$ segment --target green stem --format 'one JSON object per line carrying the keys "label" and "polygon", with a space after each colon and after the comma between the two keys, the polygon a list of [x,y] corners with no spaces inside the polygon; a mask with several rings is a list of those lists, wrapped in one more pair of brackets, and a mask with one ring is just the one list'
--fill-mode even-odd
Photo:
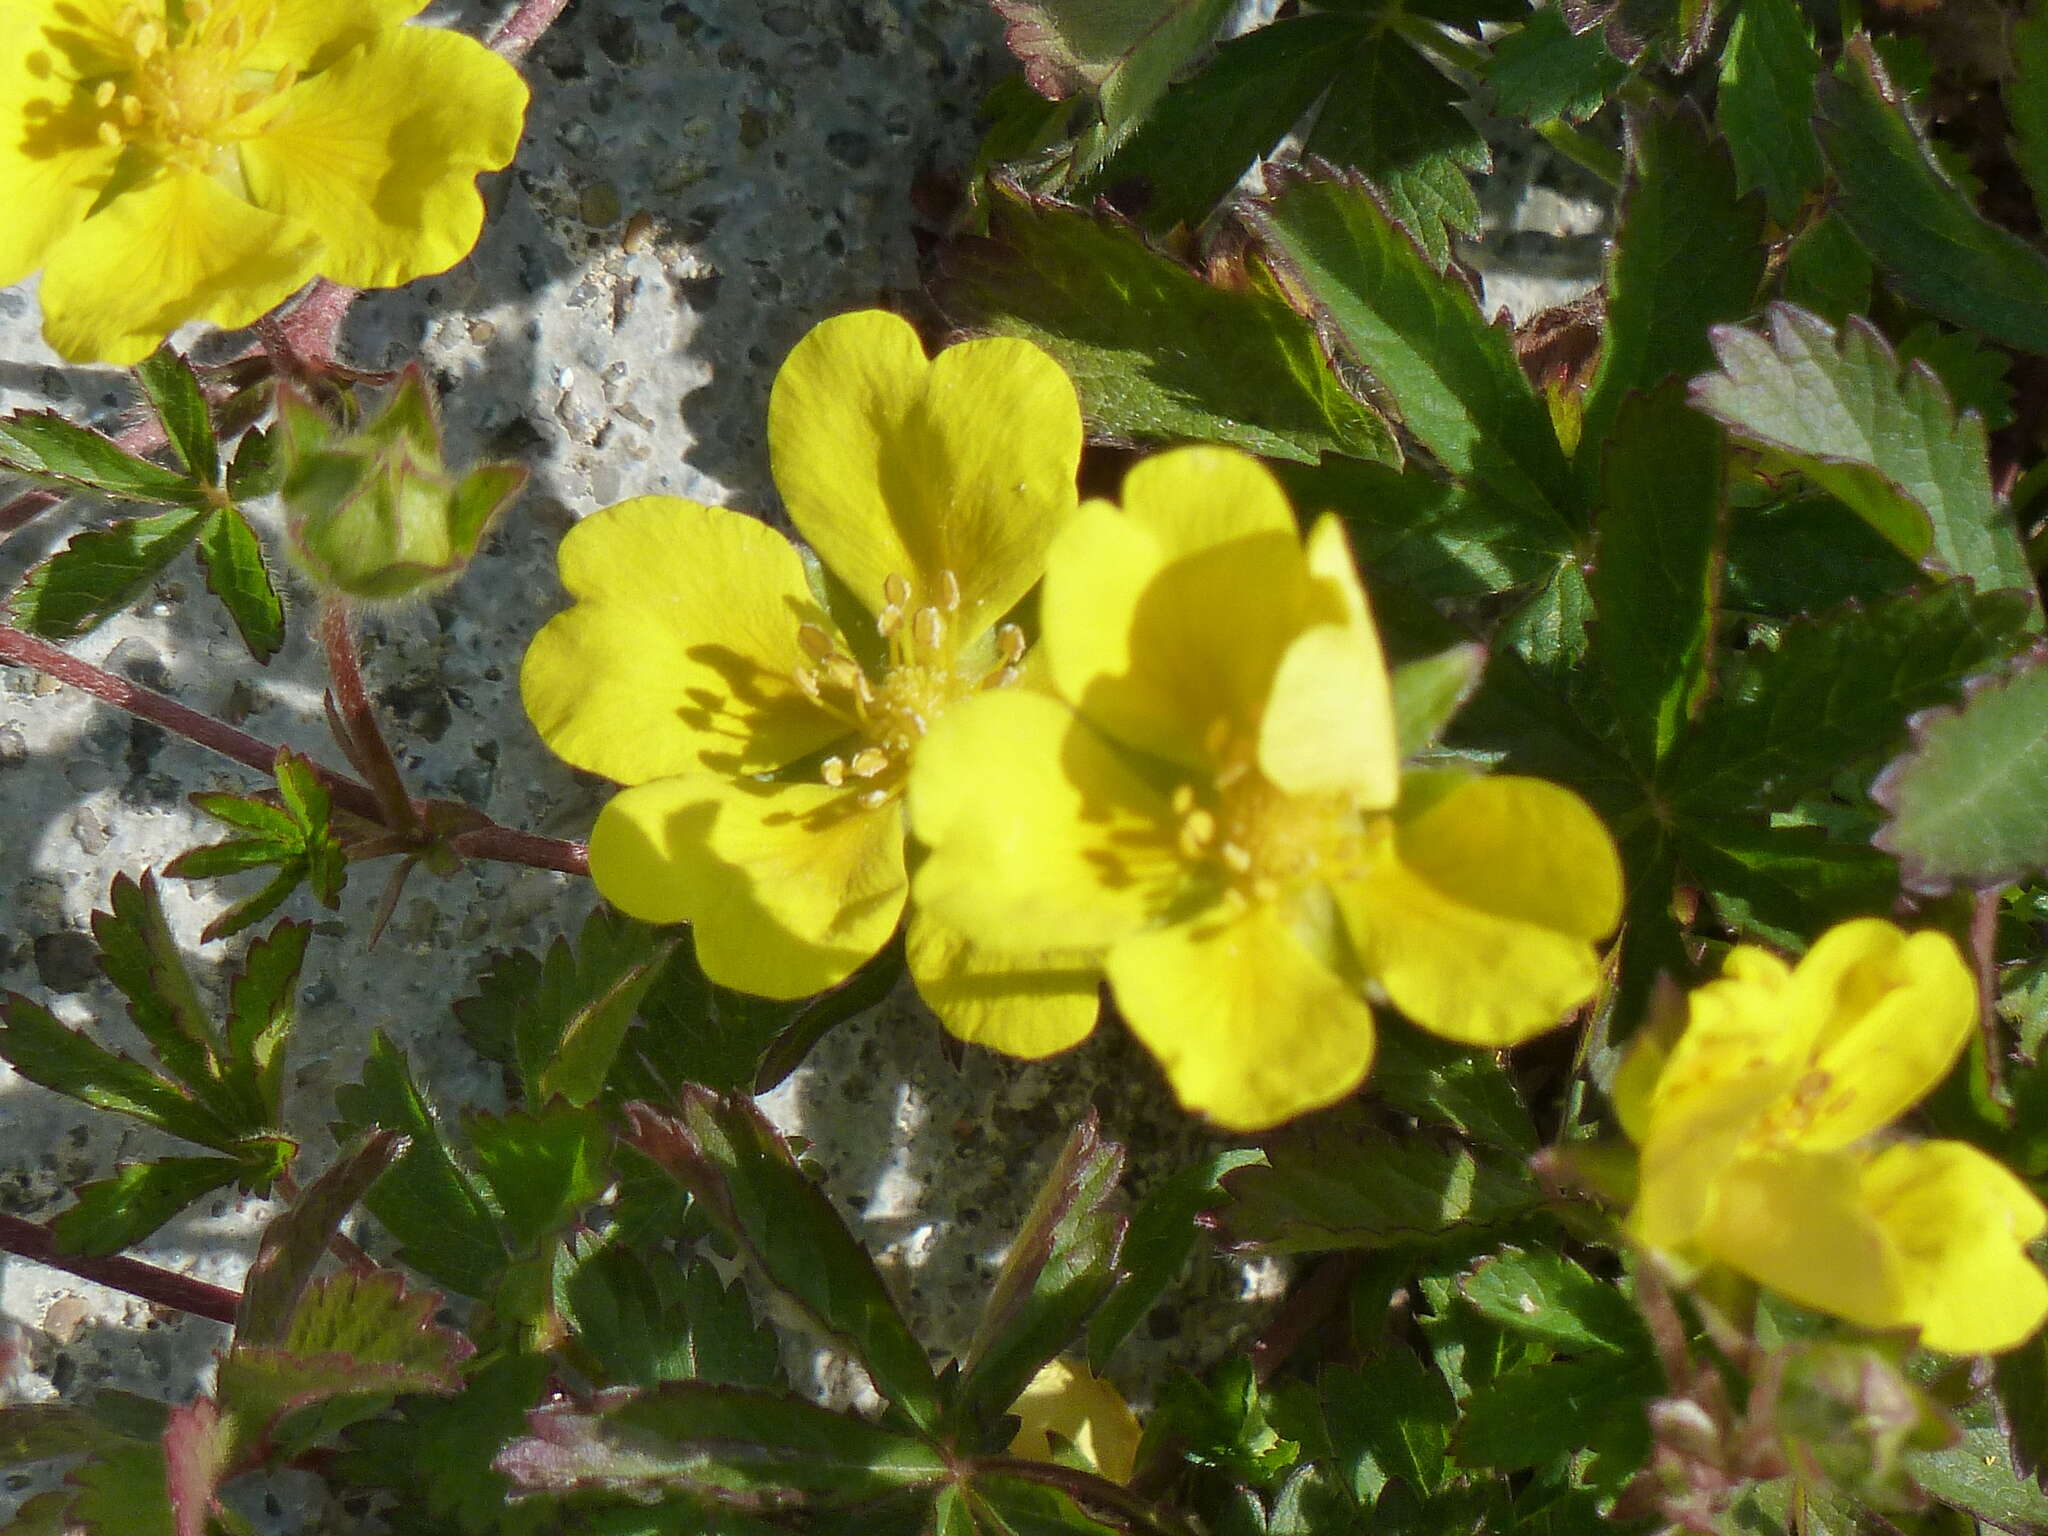
{"label": "green stem", "polygon": [[1489,62],[1486,53],[1461,39],[1439,24],[1405,12],[1397,12],[1385,22],[1386,27],[1418,49],[1434,55],[1455,67],[1475,75],[1483,75]]}
{"label": "green stem", "polygon": [[1539,135],[1558,153],[1600,179],[1608,187],[1619,190],[1624,182],[1625,164],[1619,152],[1560,118],[1538,125]]}

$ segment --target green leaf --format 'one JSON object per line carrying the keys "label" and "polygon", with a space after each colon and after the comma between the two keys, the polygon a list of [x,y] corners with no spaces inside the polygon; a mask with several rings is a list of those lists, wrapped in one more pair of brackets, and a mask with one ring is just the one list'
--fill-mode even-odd
{"label": "green leaf", "polygon": [[210,408],[188,361],[166,344],[136,367],[136,373],[151,404],[164,425],[170,445],[193,476],[205,485],[217,485],[220,477],[219,451]]}
{"label": "green leaf", "polygon": [[1853,599],[1868,602],[1884,600],[1924,581],[1924,572],[1864,520],[1843,517],[1840,503],[1825,495],[1808,495],[1762,507],[1737,510],[1729,521],[1721,600],[1724,611],[1759,614],[1782,619],[1833,608]]}
{"label": "green leaf", "polygon": [[398,1132],[380,1128],[363,1132],[339,1151],[334,1162],[287,1209],[268,1224],[243,1286],[236,1324],[237,1344],[269,1345],[286,1339],[301,1297],[345,1218],[392,1165],[405,1145]]}
{"label": "green leaf", "polygon": [[232,500],[239,506],[276,493],[281,486],[284,470],[283,458],[275,430],[249,430],[241,437],[227,475],[227,489]]}
{"label": "green leaf", "polygon": [[282,604],[254,532],[241,512],[233,506],[220,506],[211,513],[200,535],[199,553],[209,589],[221,600],[250,654],[260,664],[267,664],[282,646],[285,636]]}
{"label": "green leaf", "polygon": [[2004,885],[2048,863],[2048,666],[2026,667],[1971,694],[1959,708],[1933,711],[1914,720],[1914,744],[1879,776],[1870,793],[1890,814],[1877,842],[1900,859],[1902,881],[1917,890],[1939,894],[1958,882],[1983,888]]}
{"label": "green leaf", "polygon": [[1256,453],[1312,463],[1324,451],[1393,462],[1400,457],[1385,422],[1346,391],[1329,365],[1314,328],[1274,295],[1269,278],[1253,264],[1237,287],[1219,287],[1146,244],[1139,232],[1112,219],[1034,198],[1005,182],[990,191],[990,238],[957,246],[939,293],[948,311],[978,331],[1024,338],[1046,348],[1075,380],[1091,437],[1119,443],[1195,440],[1230,443]]}
{"label": "green leaf", "polygon": [[1547,8],[1531,13],[1519,29],[1496,41],[1484,70],[1498,111],[1538,125],[1561,118],[1579,120],[1594,115],[1627,76],[1628,67],[1612,55],[1597,28],[1574,34],[1557,8]]}
{"label": "green leaf", "polygon": [[992,1285],[965,1356],[957,1402],[963,1423],[984,1427],[1004,1414],[1046,1362],[1062,1351],[1116,1284],[1118,1259],[1128,1222],[1111,1208],[1125,1161],[1122,1146],[1101,1140],[1097,1116],[1091,1111],[1077,1124],[1042,1183]]}
{"label": "green leaf", "polygon": [[817,1185],[801,1172],[782,1138],[745,1097],[721,1099],[695,1086],[682,1089],[672,1118],[639,1103],[627,1107],[631,1130],[626,1139],[690,1192],[712,1222],[738,1245],[764,1278],[794,1303],[816,1328],[837,1341],[863,1365],[877,1389],[922,1429],[937,1421],[937,1391],[925,1353],[909,1331],[875,1268]]}
{"label": "green leaf", "polygon": [[1269,1149],[1270,1166],[1239,1169],[1228,1181],[1235,1201],[1224,1213],[1234,1237],[1274,1252],[1428,1247],[1449,1236],[1467,1237],[1521,1217],[1540,1203],[1540,1195],[1520,1160],[1508,1161],[1421,1132],[1397,1139],[1329,1118]]}
{"label": "green leaf", "polygon": [[306,923],[282,922],[249,947],[240,973],[232,985],[225,1048],[227,1075],[237,1083],[239,1094],[262,1109],[265,1124],[280,1124],[284,1048],[296,1021],[297,984],[313,929]]}
{"label": "green leaf", "polygon": [[200,1101],[208,1103],[239,1135],[263,1130],[260,1105],[239,1102],[219,1081],[223,1043],[197,991],[163,915],[159,890],[153,874],[146,871],[140,882],[118,873],[111,884],[108,909],[92,913],[92,927],[102,969],[127,1000],[130,1017],[169,1073],[185,1084]]}
{"label": "green leaf", "polygon": [[1932,556],[1950,573],[1969,577],[1980,590],[2031,589],[2032,580],[2012,517],[1991,492],[1984,422],[1974,414],[1956,415],[1938,379],[1922,366],[1901,370],[1893,350],[1869,323],[1853,317],[1839,334],[1818,317],[1785,305],[1770,307],[1769,338],[1728,326],[1713,333],[1721,370],[1694,380],[1694,403],[1726,424],[1733,435],[1766,451],[1771,461],[1795,469],[1855,510],[1912,559]]}
{"label": "green leaf", "polygon": [[292,1455],[330,1441],[350,1424],[383,1412],[398,1395],[425,1393],[451,1396],[463,1388],[459,1366],[473,1348],[461,1335],[432,1321],[442,1298],[430,1291],[407,1291],[402,1276],[382,1271],[365,1274],[342,1272],[314,1281],[294,1306],[285,1335],[274,1343],[252,1344],[240,1339],[219,1366],[217,1391],[221,1404],[237,1423],[238,1435],[285,1440]]}
{"label": "green leaf", "polygon": [[1708,654],[1712,643],[1725,477],[1722,433],[1714,422],[1689,409],[1677,381],[1625,403],[1609,436],[1603,456],[1604,497],[1596,528],[1595,566],[1588,583],[1599,628],[1598,652],[1623,731],[1640,766],[1650,770],[1669,754],[1706,694]]}
{"label": "green leaf", "polygon": [[814,1000],[769,1000],[716,985],[704,976],[689,940],[679,944],[641,1001],[637,1025],[629,1032],[609,1088],[613,1095],[665,1101],[686,1081],[726,1093],[753,1089],[765,1057],[815,1010],[822,1019],[856,996],[871,1002],[868,967],[843,987]]}
{"label": "green leaf", "polygon": [[1991,1405],[1980,1398],[1960,1411],[1961,1441],[1947,1449],[1929,1452],[1908,1451],[1901,1459],[1914,1481],[1933,1499],[1975,1516],[1979,1520],[2004,1532],[2038,1531],[2048,1524],[2048,1491],[2015,1469],[2007,1438],[1996,1422]]}
{"label": "green leaf", "polygon": [[1447,1474],[1446,1454],[1458,1414],[1448,1383],[1404,1345],[1396,1342],[1362,1368],[1331,1367],[1323,1372],[1319,1384],[1325,1423],[1337,1463],[1357,1501],[1370,1507],[1390,1480],[1400,1478],[1419,1494],[1428,1495],[1442,1486]]}
{"label": "green leaf", "polygon": [[1783,948],[1801,948],[1831,923],[1891,908],[1899,895],[1897,864],[1863,840],[1837,840],[1821,827],[1808,825],[1763,825],[1754,817],[1691,817],[1679,824],[1679,856],[1691,879],[1703,887],[1721,920],[1736,931]]}
{"label": "green leaf", "polygon": [[541,964],[524,955],[500,957],[482,980],[480,994],[455,1006],[470,1036],[508,1042],[530,1103],[538,1106],[559,1095],[575,1105],[589,1104],[601,1092],[635,1012],[674,954],[686,953],[686,941],[674,933],[663,933],[600,907],[586,919],[573,952],[565,938],[557,938]]}
{"label": "green leaf", "polygon": [[1976,595],[1954,585],[1851,608],[1788,625],[1775,650],[1754,649],[1734,668],[1662,776],[1678,806],[1689,814],[1756,806],[1781,809],[1828,788],[1837,777],[1898,749],[1908,714],[1955,701],[1965,681],[1997,665],[2024,643],[2030,606],[2018,593]]}
{"label": "green leaf", "polygon": [[1640,1314],[1612,1282],[1596,1279],[1560,1253],[1509,1248],[1483,1260],[1457,1281],[1460,1292],[1477,1311],[1501,1327],[1559,1351],[1645,1355],[1651,1350],[1649,1337]]}
{"label": "green leaf", "polygon": [[1246,1147],[1219,1153],[1169,1175],[1146,1196],[1130,1223],[1118,1259],[1118,1275],[1115,1287],[1097,1310],[1088,1328],[1088,1360],[1099,1373],[1116,1349],[1180,1276],[1199,1239],[1198,1216],[1226,1200],[1222,1178],[1237,1169],[1264,1163],[1265,1153]]}
{"label": "green leaf", "polygon": [[1743,193],[1761,187],[1773,222],[1789,228],[1806,196],[1820,187],[1824,173],[1811,123],[1820,61],[1807,24],[1794,0],[1746,0],[1731,27],[1723,53],[1716,116],[1732,153]]}
{"label": "green leaf", "polygon": [[480,1173],[496,1200],[506,1234],[516,1248],[529,1249],[574,1220],[609,1184],[609,1133],[597,1112],[557,1103],[536,1114],[509,1113],[500,1117],[472,1112],[462,1122]]}
{"label": "green leaf", "polygon": [[2035,353],[2048,352],[2048,260],[2019,237],[1984,219],[1942,171],[1921,131],[1911,122],[1868,41],[1860,36],[1850,39],[1838,71],[1820,79],[1818,125],[1823,153],[1839,184],[1835,207],[1900,295],[1918,307],[1952,323],[1983,332],[1996,341]]}
{"label": "green leaf", "polygon": [[964,1492],[975,1513],[975,1529],[990,1536],[1113,1536],[1120,1529],[1088,1518],[1064,1491],[1022,1478],[983,1475],[966,1484]]}
{"label": "green leaf", "polygon": [[665,1255],[652,1259],[617,1241],[586,1235],[566,1247],[555,1271],[555,1304],[573,1332],[576,1344],[593,1358],[604,1384],[650,1386],[664,1381],[696,1379],[736,1386],[768,1387],[776,1382],[780,1366],[775,1333],[757,1322],[743,1286],[723,1284],[710,1264],[701,1261],[679,1266]]}
{"label": "green leaf", "polygon": [[2040,1483],[2048,1466],[2048,1334],[2037,1334],[2032,1340],[1994,1359],[1994,1387],[2001,1415],[2010,1432],[2010,1445],[2016,1469]]}
{"label": "green leaf", "polygon": [[361,1083],[338,1089],[335,1100],[342,1122],[337,1135],[379,1125],[406,1136],[410,1142],[393,1167],[371,1189],[364,1204],[400,1244],[404,1261],[449,1288],[472,1298],[488,1295],[508,1261],[491,1207],[467,1170],[457,1161],[438,1122],[411,1079],[403,1054],[381,1030],[373,1036]]}
{"label": "green leaf", "polygon": [[1947,330],[1931,322],[1922,322],[1898,341],[1897,356],[1902,367],[1922,362],[1938,376],[1959,411],[1974,411],[1983,417],[1987,428],[1994,432],[2015,421],[2013,391],[2005,377],[2014,360],[2007,353],[1985,345],[1972,333]]}
{"label": "green leaf", "polygon": [[1326,102],[1304,145],[1304,153],[1359,172],[1383,200],[1386,208],[1417,241],[1434,267],[1441,270],[1451,257],[1451,234],[1478,229],[1480,207],[1466,172],[1489,172],[1493,160],[1482,135],[1460,108],[1465,94],[1420,53],[1392,31],[1369,36]]}
{"label": "green leaf", "polygon": [[1390,678],[1399,752],[1403,760],[1433,748],[1450,722],[1479,685],[1486,661],[1485,648],[1475,643],[1465,643],[1392,668]]}
{"label": "green leaf", "polygon": [[1539,1144],[1536,1129],[1508,1072],[1495,1057],[1452,1043],[1393,1019],[1381,1024],[1370,1088],[1395,1109],[1429,1123],[1447,1126],[1483,1144],[1524,1157],[1534,1154]]}
{"label": "green leaf", "polygon": [[1107,193],[1134,210],[1145,229],[1162,234],[1177,224],[1199,225],[1255,161],[1271,150],[1333,84],[1346,75],[1367,34],[1353,18],[1313,14],[1262,27],[1221,44],[1212,63],[1187,82],[1174,86],[1126,143],[1073,192],[1076,203]]}
{"label": "green leaf", "polygon": [[1842,217],[1831,210],[1813,222],[1792,241],[1784,264],[1781,295],[1786,302],[1811,310],[1839,327],[1851,315],[1869,311],[1876,269]]}
{"label": "green leaf", "polygon": [[195,507],[205,505],[208,493],[194,478],[129,454],[102,435],[75,425],[52,412],[26,412],[0,418],[0,470],[65,490],[84,490],[113,500]]}
{"label": "green leaf", "polygon": [[1661,1375],[1652,1360],[1618,1364],[1611,1355],[1601,1355],[1524,1364],[1502,1373],[1474,1393],[1454,1439],[1453,1454],[1462,1465],[1512,1470],[1537,1467],[1591,1447],[1639,1463],[1651,1449],[1646,1404],[1663,1389]]}
{"label": "green leaf", "polygon": [[[1707,333],[1718,322],[1739,320],[1752,313],[1765,266],[1762,203],[1738,195],[1734,166],[1697,111],[1688,106],[1634,110],[1628,117],[1630,175],[1622,197],[1618,234],[1608,266],[1607,322],[1600,358],[1585,401],[1580,442],[1605,445],[1628,394],[1650,389],[1669,377],[1694,375],[1712,363]],[[1599,470],[1598,458],[1581,455],[1581,467],[1589,483]]]}
{"label": "green leaf", "polygon": [[179,1087],[126,1056],[106,1050],[83,1035],[60,1024],[49,1012],[21,995],[10,993],[0,1005],[0,1053],[22,1077],[99,1109],[131,1116],[191,1142],[224,1150],[233,1147],[238,1134],[212,1111]]}
{"label": "green leaf", "polygon": [[1265,1486],[1302,1456],[1300,1443],[1283,1438],[1272,1423],[1248,1354],[1228,1356],[1214,1367],[1205,1383],[1180,1370],[1167,1377],[1147,1426],[1139,1457],[1140,1466],[1149,1461],[1148,1448],[1175,1444],[1183,1458],[1198,1465],[1219,1468],[1234,1480]]}
{"label": "green leaf", "polygon": [[62,549],[31,569],[8,601],[12,622],[43,638],[73,639],[87,634],[117,612],[140,599],[160,573],[193,542],[208,513],[202,509],[183,509],[149,517],[124,519],[108,527],[75,535]]}
{"label": "green leaf", "polygon": [[1185,63],[1211,41],[1229,9],[1229,0],[993,0],[994,7],[1007,24],[1006,43],[1023,63],[1028,80],[1042,95],[1057,99],[1087,88],[1098,96],[1105,120],[1115,129],[1146,113]]}
{"label": "green leaf", "polygon": [[59,1245],[68,1252],[88,1256],[110,1255],[140,1242],[186,1207],[214,1189],[233,1183],[243,1170],[237,1159],[217,1157],[171,1157],[152,1162],[123,1164],[112,1178],[84,1185],[75,1191],[77,1203],[59,1215],[51,1225]]}
{"label": "green leaf", "polygon": [[1376,198],[1356,177],[1317,180],[1294,176],[1247,215],[1274,262],[1275,273],[1295,304],[1331,328],[1376,383],[1386,405],[1453,476],[1468,485],[1483,486],[1545,541],[1568,538],[1577,513],[1569,472],[1546,410],[1517,363],[1506,331],[1486,324],[1465,281],[1431,264]]}
{"label": "green leaf", "polygon": [[798,1500],[820,1506],[856,1504],[904,1489],[938,1484],[954,1475],[946,1455],[931,1444],[792,1397],[697,1382],[670,1382],[643,1392],[602,1394],[589,1409],[567,1405],[540,1409],[529,1418],[529,1434],[507,1447],[496,1463],[523,1491],[600,1491],[645,1499],[662,1493],[688,1493],[707,1500],[749,1506]]}

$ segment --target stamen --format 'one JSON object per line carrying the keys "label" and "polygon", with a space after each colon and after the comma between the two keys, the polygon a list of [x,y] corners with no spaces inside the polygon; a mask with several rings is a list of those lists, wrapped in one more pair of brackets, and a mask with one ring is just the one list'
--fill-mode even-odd
{"label": "stamen", "polygon": [[854,777],[862,779],[874,779],[887,770],[890,765],[890,759],[887,753],[876,747],[869,746],[858,751],[849,763],[849,770]]}
{"label": "stamen", "polygon": [[877,787],[862,792],[858,797],[858,802],[863,808],[870,809],[878,808],[890,798],[891,793],[889,789]]}
{"label": "stamen", "polygon": [[1243,874],[1249,871],[1253,865],[1250,853],[1240,845],[1234,842],[1226,841],[1217,848],[1217,853],[1225,865],[1237,874]]}
{"label": "stamen", "polygon": [[904,611],[901,606],[891,603],[883,608],[876,618],[876,630],[883,639],[891,639],[900,628],[904,617]]}
{"label": "stamen", "polygon": [[120,132],[111,122],[101,121],[97,128],[97,136],[104,145],[110,148],[119,148],[123,142]]}
{"label": "stamen", "polygon": [[1184,782],[1174,790],[1171,800],[1172,808],[1176,815],[1184,817],[1195,807],[1195,791],[1192,784]]}
{"label": "stamen", "polygon": [[813,661],[824,663],[835,657],[836,649],[829,634],[819,626],[808,622],[798,625],[797,640],[800,647]]}
{"label": "stamen", "polygon": [[827,786],[837,788],[846,783],[847,765],[843,759],[835,755],[827,757],[820,765],[821,778]]}
{"label": "stamen", "polygon": [[958,611],[961,601],[961,590],[955,573],[949,569],[945,569],[940,572],[939,580],[941,596],[939,605],[948,614]]}
{"label": "stamen", "polygon": [[793,670],[792,677],[798,689],[814,702],[821,701],[822,688],[819,676],[812,668],[798,667]]}
{"label": "stamen", "polygon": [[1217,830],[1215,820],[1209,812],[1197,809],[1188,814],[1182,824],[1177,841],[1178,846],[1183,855],[1193,859],[1204,853],[1212,842]]}
{"label": "stamen", "polygon": [[146,61],[157,52],[165,40],[162,30],[154,21],[145,21],[133,31],[131,44],[138,61]]}
{"label": "stamen", "polygon": [[945,619],[938,609],[928,606],[917,610],[913,620],[913,632],[918,644],[928,651],[938,651],[943,647],[946,631]]}
{"label": "stamen", "polygon": [[902,609],[908,606],[912,590],[909,581],[899,573],[891,572],[884,578],[883,593],[887,606]]}
{"label": "stamen", "polygon": [[94,101],[96,106],[103,109],[112,104],[117,94],[117,88],[112,80],[102,82],[96,89],[94,93]]}
{"label": "stamen", "polygon": [[820,671],[825,682],[835,688],[858,692],[857,684],[862,680],[862,674],[858,666],[850,658],[834,653],[820,659]]}

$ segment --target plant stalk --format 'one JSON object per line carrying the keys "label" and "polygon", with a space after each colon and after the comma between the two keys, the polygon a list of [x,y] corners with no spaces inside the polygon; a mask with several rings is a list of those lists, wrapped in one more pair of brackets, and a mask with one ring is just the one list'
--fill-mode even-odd
{"label": "plant stalk", "polygon": [[1980,890],[1976,895],[1970,931],[1972,968],[1978,988],[1978,1026],[1983,1040],[1988,1089],[1992,1100],[2002,1105],[2008,1103],[2004,1076],[2003,1047],[1998,1022],[1998,965],[1996,951],[1997,925],[2003,898],[2003,888],[1993,887]]}
{"label": "plant stalk", "polygon": [[134,1259],[119,1256],[91,1257],[63,1252],[49,1228],[14,1216],[0,1215],[0,1250],[125,1293],[148,1302],[233,1327],[240,1301],[238,1293]]}
{"label": "plant stalk", "polygon": [[523,0],[517,10],[489,39],[488,47],[509,61],[518,62],[559,18],[571,0]]}
{"label": "plant stalk", "polygon": [[407,791],[394,756],[380,726],[363,680],[353,635],[352,618],[345,604],[331,596],[323,598],[318,630],[330,673],[331,693],[337,717],[347,739],[342,743],[354,765],[367,777],[380,809],[379,820],[387,829],[400,834],[417,834],[423,829],[419,811]]}

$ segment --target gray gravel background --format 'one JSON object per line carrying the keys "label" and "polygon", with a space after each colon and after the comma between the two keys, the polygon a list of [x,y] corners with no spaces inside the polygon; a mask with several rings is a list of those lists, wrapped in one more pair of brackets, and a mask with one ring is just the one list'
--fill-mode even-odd
{"label": "gray gravel background", "polygon": [[[371,620],[363,640],[366,670],[416,792],[464,798],[510,825],[581,837],[607,790],[552,760],[524,722],[513,683],[526,639],[560,604],[552,550],[572,520],[625,495],[659,491],[772,511],[763,429],[768,388],[781,355],[818,319],[914,284],[911,180],[971,155],[975,104],[1008,62],[983,0],[581,0],[532,58],[535,102],[518,165],[489,185],[493,215],[479,250],[451,273],[360,304],[346,336],[355,359],[374,368],[422,355],[444,388],[452,454],[518,456],[534,483],[464,582],[437,599]],[[941,1056],[935,1028],[901,997],[829,1040],[769,1103],[780,1123],[811,1138],[839,1196],[935,1348],[962,1344],[999,1253],[1066,1129],[1093,1103],[1110,1135],[1134,1143],[1136,1191],[1206,1143],[1173,1112],[1137,1050],[1112,1031],[1055,1064],[1028,1068],[975,1053],[957,1070]],[[251,788],[250,775],[34,673],[0,667],[0,986],[22,991],[121,1049],[140,1043],[94,963],[86,921],[117,872],[137,873],[217,834],[184,803],[191,790]],[[579,923],[592,898],[583,885],[545,872],[483,865],[445,881],[418,878],[374,956],[361,948],[383,870],[361,869],[309,959],[292,1059],[289,1117],[321,1165],[334,1088],[355,1072],[373,1028],[390,1030],[444,1106],[501,1104],[499,1081],[458,1039],[446,1005],[494,948],[541,946]],[[13,1352],[0,1385],[14,1401],[76,1396],[109,1385],[180,1399],[202,1385],[225,1331],[0,1257],[0,1329]],[[145,602],[76,646],[79,654],[274,741],[338,762],[320,722],[321,662],[303,633],[265,670],[251,667],[190,564],[180,564]],[[1491,233],[1477,252],[1491,301],[1525,313],[1581,290],[1595,274],[1606,211],[1538,152],[1506,147],[1484,193]],[[47,1220],[72,1186],[173,1147],[127,1120],[91,1114],[0,1069],[0,1210]],[[32,287],[0,292],[0,409],[49,405],[111,429],[130,401],[118,372],[61,365],[39,343]],[[1202,1359],[1237,1335],[1278,1285],[1271,1269],[1208,1259],[1139,1347]],[[269,1207],[221,1198],[164,1228],[139,1256],[237,1287]],[[214,889],[168,883],[167,906],[197,973],[215,979],[240,941],[198,948],[197,932],[224,903]],[[8,585],[80,526],[75,509],[47,516],[0,544],[0,581]],[[427,14],[480,35],[510,6],[463,0]],[[819,1391],[855,1390],[823,1356],[794,1363]],[[293,613],[303,623],[311,595],[295,584]],[[0,1516],[26,1490],[0,1491]]]}

